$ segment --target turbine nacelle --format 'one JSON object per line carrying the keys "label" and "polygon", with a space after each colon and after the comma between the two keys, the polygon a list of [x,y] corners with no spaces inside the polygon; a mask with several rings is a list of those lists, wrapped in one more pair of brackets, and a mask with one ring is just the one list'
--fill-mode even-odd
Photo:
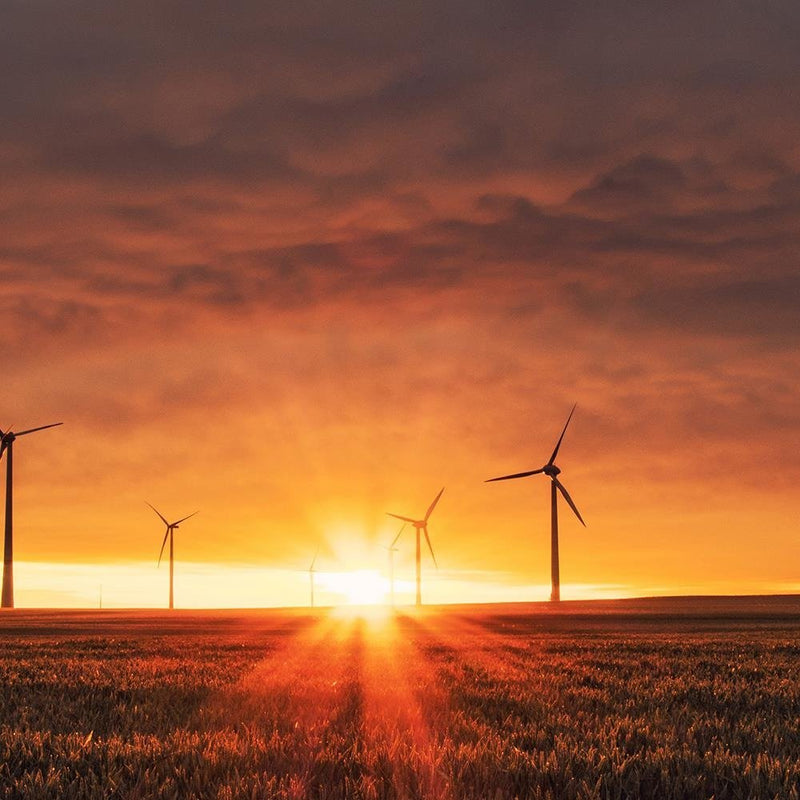
{"label": "turbine nacelle", "polygon": [[444,486],[430,504],[423,519],[419,520],[405,516],[387,512],[388,516],[401,520],[404,524],[398,533],[388,549],[392,555],[396,544],[406,524],[412,525],[416,530],[416,605],[421,605],[421,570],[420,543],[423,535],[435,565],[439,569],[429,536],[427,525],[430,517],[441,497],[444,490]]}
{"label": "turbine nacelle", "polygon": [[561,473],[561,470],[554,464],[549,464],[542,467],[542,472],[546,475],[552,478],[555,477]]}
{"label": "turbine nacelle", "polygon": [[0,429],[0,456],[1,458],[5,450],[11,446],[18,436],[20,436],[58,426],[62,425],[64,423],[54,423],[22,431],[15,432],[10,429],[4,432]]}
{"label": "turbine nacelle", "polygon": [[[166,526],[165,534],[159,555],[158,562],[159,566],[168,538],[171,542],[171,537],[174,532],[174,530],[178,528],[180,523],[184,522],[199,512],[196,511],[172,523],[171,523],[151,504],[147,501],[144,502],[153,510]],[[170,553],[170,564],[172,564],[172,546],[171,544]]]}

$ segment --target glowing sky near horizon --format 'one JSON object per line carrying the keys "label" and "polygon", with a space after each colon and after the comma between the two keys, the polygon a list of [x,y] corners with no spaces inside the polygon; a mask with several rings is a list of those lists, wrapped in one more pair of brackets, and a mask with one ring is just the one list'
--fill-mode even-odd
{"label": "glowing sky near horizon", "polygon": [[[93,605],[97,570],[118,570],[121,606],[164,582],[154,565],[164,530],[145,500],[172,518],[201,510],[176,533],[177,557],[202,575],[223,575],[205,605],[249,605],[261,596],[257,574],[285,575],[265,583],[263,605],[293,604],[306,596],[306,569],[317,547],[327,572],[386,571],[386,546],[399,529],[385,512],[420,515],[440,488],[447,487],[429,529],[442,573],[425,568],[438,601],[536,598],[549,579],[548,485],[544,478],[484,485],[491,476],[539,467],[547,459],[572,404],[579,403],[559,457],[565,483],[587,522],[585,530],[562,508],[561,581],[582,595],[786,590],[798,582],[797,487],[800,481],[800,6],[787,0],[752,3],[398,3],[377,13],[371,4],[210,3],[109,6],[80,0],[76,4],[9,2],[0,11],[0,300],[1,428],[65,423],[15,444],[15,545],[18,605]],[[406,530],[397,563],[403,580],[413,579],[413,542]],[[193,606],[204,592],[184,585]]]}

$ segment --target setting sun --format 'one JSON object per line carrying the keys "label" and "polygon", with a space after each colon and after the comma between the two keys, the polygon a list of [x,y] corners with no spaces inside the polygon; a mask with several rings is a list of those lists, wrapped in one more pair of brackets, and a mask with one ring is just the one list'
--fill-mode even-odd
{"label": "setting sun", "polygon": [[317,579],[321,587],[343,598],[343,602],[349,605],[376,605],[385,603],[389,588],[387,580],[376,570],[363,569],[346,572],[319,573]]}

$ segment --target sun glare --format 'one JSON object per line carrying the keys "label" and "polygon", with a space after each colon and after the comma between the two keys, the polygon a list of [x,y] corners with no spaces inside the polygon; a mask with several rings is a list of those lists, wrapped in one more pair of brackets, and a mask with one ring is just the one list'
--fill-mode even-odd
{"label": "sun glare", "polygon": [[388,590],[387,580],[376,570],[363,569],[349,572],[343,572],[319,573],[318,578],[320,585],[329,591],[342,597],[345,604],[350,605],[379,605],[385,603]]}

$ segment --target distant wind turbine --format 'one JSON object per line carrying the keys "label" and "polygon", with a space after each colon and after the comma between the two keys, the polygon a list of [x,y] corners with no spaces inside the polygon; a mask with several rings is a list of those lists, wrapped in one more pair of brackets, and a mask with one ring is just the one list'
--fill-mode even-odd
{"label": "distant wind turbine", "polygon": [[169,540],[169,609],[174,609],[174,532],[179,526],[183,522],[198,513],[197,511],[172,523],[168,522],[166,518],[153,506],[149,502],[145,501],[153,510],[164,523],[166,527],[165,535],[159,555],[158,563],[159,567],[167,540]]}
{"label": "distant wind turbine", "polygon": [[[418,520],[408,517],[387,512],[389,516],[399,519],[414,526],[416,533],[416,598],[415,602],[418,607],[422,604],[421,599],[421,532],[423,532],[435,566],[438,567],[432,547],[428,532],[427,523],[444,490],[444,486],[430,505],[423,519]],[[400,534],[395,539],[396,542]]]}
{"label": "distant wind turbine", "polygon": [[390,546],[384,548],[388,551],[389,563],[390,602],[391,607],[395,607],[395,594],[394,571],[394,553],[400,549],[395,546],[406,525],[405,521]]}
{"label": "distant wind turbine", "polygon": [[558,537],[557,493],[560,492],[581,523],[585,528],[585,523],[575,504],[564,486],[557,478],[561,471],[556,465],[555,461],[564,436],[576,406],[573,406],[551,456],[547,463],[542,468],[489,479],[485,482],[497,481],[521,478],[541,473],[547,475],[551,480],[551,602],[560,601],[559,545]]}
{"label": "distant wind turbine", "polygon": [[28,434],[64,424],[60,422],[18,432],[0,430],[0,459],[6,451],[6,486],[4,556],[1,607],[6,608],[14,608],[13,561],[13,444],[16,438]]}
{"label": "distant wind turbine", "polygon": [[319,552],[319,547],[317,549],[308,570],[310,583],[310,604],[311,608],[315,608],[315,586],[314,575],[316,571],[315,569],[315,565]]}

